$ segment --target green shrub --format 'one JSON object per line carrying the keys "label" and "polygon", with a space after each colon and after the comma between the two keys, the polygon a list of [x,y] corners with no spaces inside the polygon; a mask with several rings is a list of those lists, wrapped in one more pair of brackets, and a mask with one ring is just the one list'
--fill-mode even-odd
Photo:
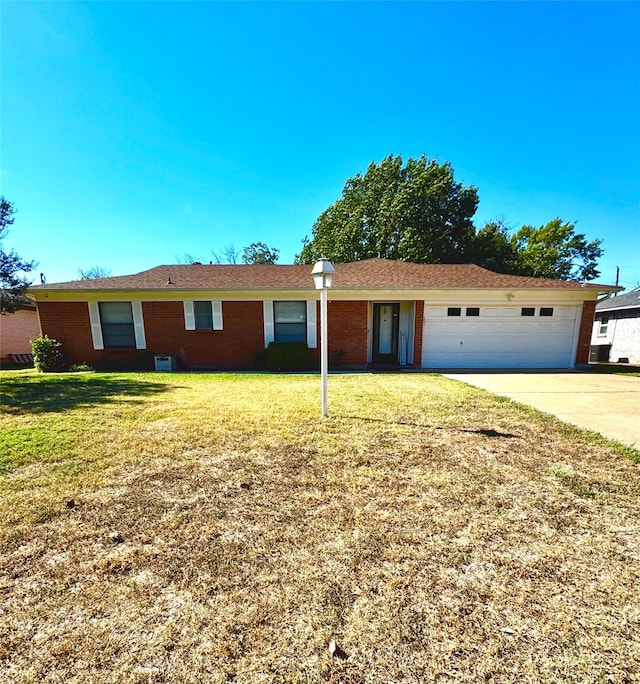
{"label": "green shrub", "polygon": [[40,372],[55,372],[64,370],[66,366],[66,360],[61,348],[63,344],[45,335],[30,341],[35,368]]}
{"label": "green shrub", "polygon": [[309,366],[309,356],[308,347],[306,342],[277,342],[273,341],[268,345],[266,353],[266,368],[270,371],[290,371],[307,370]]}
{"label": "green shrub", "polygon": [[74,364],[68,369],[72,372],[90,372],[94,371],[94,368],[85,363],[80,363],[82,364]]}

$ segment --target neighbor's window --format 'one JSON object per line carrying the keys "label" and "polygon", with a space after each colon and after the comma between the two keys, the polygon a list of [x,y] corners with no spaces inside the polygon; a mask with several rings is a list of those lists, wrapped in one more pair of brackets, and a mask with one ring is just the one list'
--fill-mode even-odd
{"label": "neighbor's window", "polygon": [[447,311],[447,315],[450,316],[461,316],[461,308],[459,307],[449,307]]}
{"label": "neighbor's window", "polygon": [[604,336],[607,334],[609,319],[609,317],[603,317],[601,318],[598,331],[598,335],[600,335]]}
{"label": "neighbor's window", "polygon": [[475,316],[475,317],[479,316],[479,311],[481,310],[477,307],[469,307],[467,308],[466,309],[466,316]]}
{"label": "neighbor's window", "polygon": [[301,341],[306,342],[307,338],[306,301],[276,301],[274,304],[274,338],[276,342],[296,342]]}
{"label": "neighbor's window", "polygon": [[134,325],[132,307],[130,302],[99,302],[100,319],[104,346],[106,348],[136,348]]}
{"label": "neighbor's window", "polygon": [[545,317],[552,317],[553,315],[554,309],[551,307],[541,307],[540,310],[539,315]]}
{"label": "neighbor's window", "polygon": [[213,320],[212,305],[211,301],[194,301],[194,307],[195,329],[204,329],[211,330],[213,327]]}
{"label": "neighbor's window", "polygon": [[533,307],[523,307],[521,310],[521,316],[524,316],[531,317],[535,315],[535,308]]}

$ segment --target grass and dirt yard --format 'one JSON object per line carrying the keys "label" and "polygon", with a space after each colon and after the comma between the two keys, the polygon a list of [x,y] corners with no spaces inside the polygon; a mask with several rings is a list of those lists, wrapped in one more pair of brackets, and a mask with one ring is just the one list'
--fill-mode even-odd
{"label": "grass and dirt yard", "polygon": [[3,399],[0,414],[0,682],[259,682],[535,682],[626,683],[640,680],[640,454],[473,387],[432,374],[333,375],[329,379],[329,419],[321,419],[318,376],[219,374],[66,374],[43,376],[29,370],[1,373]]}

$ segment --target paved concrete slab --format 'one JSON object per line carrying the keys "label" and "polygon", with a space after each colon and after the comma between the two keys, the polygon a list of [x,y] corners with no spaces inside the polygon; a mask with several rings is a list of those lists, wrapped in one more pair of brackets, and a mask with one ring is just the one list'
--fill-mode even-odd
{"label": "paved concrete slab", "polygon": [[553,415],[569,423],[594,431],[640,450],[640,377],[582,372],[445,372],[445,376],[485,389],[495,394],[507,397]]}

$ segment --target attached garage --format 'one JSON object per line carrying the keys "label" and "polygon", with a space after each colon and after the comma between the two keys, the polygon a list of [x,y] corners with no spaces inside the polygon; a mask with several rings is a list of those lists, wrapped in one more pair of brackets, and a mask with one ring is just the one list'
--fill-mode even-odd
{"label": "attached garage", "polygon": [[456,303],[434,306],[425,301],[422,355],[422,368],[573,368],[579,329],[581,306],[514,306],[478,305],[466,306]]}

